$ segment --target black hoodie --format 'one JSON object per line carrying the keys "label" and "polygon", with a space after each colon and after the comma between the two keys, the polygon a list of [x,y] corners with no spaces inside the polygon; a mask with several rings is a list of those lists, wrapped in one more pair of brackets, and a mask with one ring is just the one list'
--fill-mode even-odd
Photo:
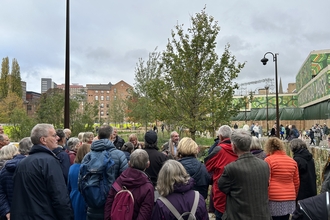
{"label": "black hoodie", "polygon": [[316,178],[315,166],[312,154],[306,148],[302,148],[298,150],[293,152],[294,154],[293,159],[297,162],[299,173],[300,181],[300,185],[298,193],[297,200],[300,200],[317,195]]}

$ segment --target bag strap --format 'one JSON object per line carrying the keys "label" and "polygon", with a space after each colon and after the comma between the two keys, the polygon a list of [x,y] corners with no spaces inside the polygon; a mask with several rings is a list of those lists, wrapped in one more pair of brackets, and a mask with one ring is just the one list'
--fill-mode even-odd
{"label": "bag strap", "polygon": [[162,196],[159,197],[159,198],[164,204],[172,213],[177,219],[180,219],[180,215],[176,208],[170,203],[168,199]]}
{"label": "bag strap", "polygon": [[121,189],[121,187],[117,182],[116,180],[112,185],[112,187],[116,190],[114,191],[119,192]]}
{"label": "bag strap", "polygon": [[199,192],[197,191],[193,191],[195,192],[195,196],[193,206],[191,212],[194,216],[195,215],[197,208],[199,200]]}
{"label": "bag strap", "polygon": [[[169,201],[168,199],[162,196],[159,197],[159,198],[164,204],[172,213],[177,219],[180,219],[181,217],[180,213],[177,210]],[[195,196],[194,197],[194,202],[191,210],[191,214],[195,215],[197,208],[199,200],[199,193],[198,191],[194,191]]]}

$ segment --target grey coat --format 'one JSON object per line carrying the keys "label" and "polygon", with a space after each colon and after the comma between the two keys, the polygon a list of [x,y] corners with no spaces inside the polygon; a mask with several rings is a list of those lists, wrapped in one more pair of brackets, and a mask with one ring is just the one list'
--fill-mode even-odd
{"label": "grey coat", "polygon": [[254,156],[250,152],[242,155],[235,161],[225,166],[224,171],[218,182],[219,189],[227,195],[226,208],[223,219],[232,220],[242,219],[247,220],[260,220],[271,219],[268,203],[268,186],[270,171],[267,163],[264,161]]}

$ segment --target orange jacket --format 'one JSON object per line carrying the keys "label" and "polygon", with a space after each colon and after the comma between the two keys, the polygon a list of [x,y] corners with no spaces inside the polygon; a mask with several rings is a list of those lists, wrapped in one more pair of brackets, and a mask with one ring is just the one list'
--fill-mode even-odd
{"label": "orange jacket", "polygon": [[300,182],[299,175],[298,166],[295,160],[288,156],[286,154],[284,151],[275,151],[274,153],[265,158],[265,160],[268,164],[270,168],[269,194],[269,200],[274,201],[292,201],[296,200],[299,188]]}

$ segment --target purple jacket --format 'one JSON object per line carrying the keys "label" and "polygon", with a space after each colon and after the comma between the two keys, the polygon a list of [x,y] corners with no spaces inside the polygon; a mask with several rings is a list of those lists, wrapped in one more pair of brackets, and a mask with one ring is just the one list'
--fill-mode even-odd
{"label": "purple jacket", "polygon": [[[150,219],[154,203],[154,188],[151,182],[146,173],[137,169],[136,169],[130,167],[124,171],[116,180],[120,186],[124,186],[132,192],[134,199],[134,209],[133,220]],[[112,186],[108,195],[107,200],[105,205],[104,218],[106,220],[110,219],[111,208],[116,192]]]}
{"label": "purple jacket", "polygon": [[[194,181],[191,177],[187,185],[182,184],[178,185],[174,184],[174,192],[165,197],[172,203],[172,204],[177,210],[180,214],[191,211],[193,205],[195,193],[192,189],[194,185]],[[175,220],[176,218],[171,212],[163,203],[163,202],[157,199],[152,215],[151,219],[156,220]],[[197,220],[207,220],[209,219],[205,201],[202,195],[201,197],[200,195],[197,210],[195,216]]]}

